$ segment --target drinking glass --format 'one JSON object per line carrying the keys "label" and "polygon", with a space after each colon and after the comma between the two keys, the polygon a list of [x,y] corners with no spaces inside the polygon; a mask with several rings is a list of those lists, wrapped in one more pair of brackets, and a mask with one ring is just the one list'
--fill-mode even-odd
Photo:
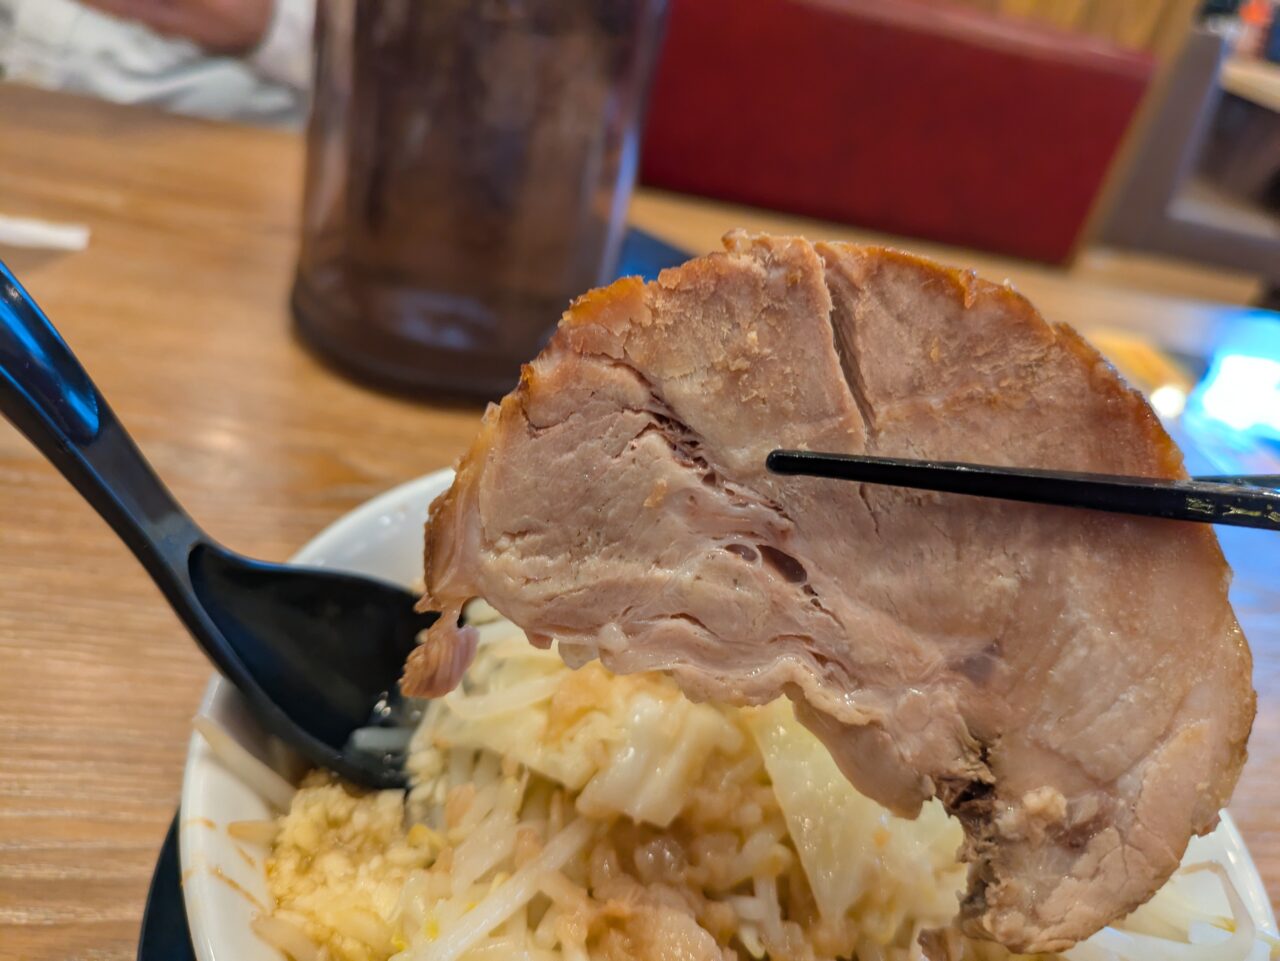
{"label": "drinking glass", "polygon": [[299,332],[320,353],[350,373],[387,386],[494,398],[515,386],[520,366],[538,351],[572,298],[614,276],[634,177],[643,107],[666,15],[666,0],[319,0],[317,12],[314,102],[308,133],[302,241],[291,303]]}

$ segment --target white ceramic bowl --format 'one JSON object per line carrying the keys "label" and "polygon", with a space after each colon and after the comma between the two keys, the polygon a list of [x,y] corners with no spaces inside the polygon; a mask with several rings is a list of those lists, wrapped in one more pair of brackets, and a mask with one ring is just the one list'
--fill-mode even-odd
{"label": "white ceramic bowl", "polygon": [[[198,961],[280,961],[283,955],[254,936],[248,924],[268,898],[262,850],[232,839],[226,832],[229,823],[273,817],[272,807],[259,792],[221,764],[202,735],[192,734],[182,788],[179,840],[185,905]],[[442,470],[402,485],[358,507],[322,531],[293,557],[295,563],[354,571],[409,586],[422,577],[422,533],[430,502],[451,484],[453,471]],[[296,763],[252,720],[236,689],[216,674],[206,690],[200,713],[214,720],[251,754],[280,771]]]}
{"label": "white ceramic bowl", "polygon": [[[258,791],[222,765],[201,735],[192,736],[183,784],[180,844],[185,902],[196,954],[200,961],[281,961],[281,953],[258,940],[249,927],[251,919],[268,898],[262,851],[228,836],[227,824],[270,818],[273,809]],[[346,569],[409,585],[421,576],[421,535],[429,504],[452,480],[452,471],[439,471],[391,490],[335,522],[304,547],[294,558],[296,563]],[[1234,824],[1225,814],[1219,827],[1210,837],[1195,839],[1187,853],[1187,863],[1214,858],[1224,860],[1254,917],[1265,920],[1273,933],[1276,925],[1263,884]],[[248,752],[278,770],[285,770],[292,761],[250,718],[235,689],[215,675],[208,688],[200,712],[215,721]],[[1214,913],[1231,913],[1217,885],[1206,882],[1202,897],[1215,904]]]}

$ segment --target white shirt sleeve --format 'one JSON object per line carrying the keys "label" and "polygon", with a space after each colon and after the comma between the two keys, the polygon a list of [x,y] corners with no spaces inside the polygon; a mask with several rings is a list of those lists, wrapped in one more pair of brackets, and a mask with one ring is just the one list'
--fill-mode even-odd
{"label": "white shirt sleeve", "polygon": [[153,104],[179,112],[208,117],[295,126],[305,119],[310,81],[311,26],[315,0],[278,0],[269,31],[257,49],[243,57],[211,56],[188,41],[160,36],[138,23],[114,18],[72,0],[0,0],[8,16],[0,19],[0,72],[8,79],[49,88],[96,95],[116,102]]}
{"label": "white shirt sleeve", "polygon": [[276,0],[272,22],[262,42],[249,57],[250,63],[265,77],[298,90],[308,90],[311,83],[312,40],[316,0]]}

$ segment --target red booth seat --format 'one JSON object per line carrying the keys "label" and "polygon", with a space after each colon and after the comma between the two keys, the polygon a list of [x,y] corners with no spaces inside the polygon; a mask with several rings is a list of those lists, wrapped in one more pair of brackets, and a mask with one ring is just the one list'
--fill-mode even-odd
{"label": "red booth seat", "polygon": [[641,180],[650,185],[1051,262],[1068,259],[1107,169],[1153,72],[1152,58],[1089,38],[924,0],[673,0],[668,36],[655,80],[642,157]]}

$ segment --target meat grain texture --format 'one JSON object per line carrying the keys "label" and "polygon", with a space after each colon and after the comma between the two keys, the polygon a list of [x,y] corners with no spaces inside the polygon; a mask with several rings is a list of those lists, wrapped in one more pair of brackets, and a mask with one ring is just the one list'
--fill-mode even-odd
{"label": "meat grain texture", "polygon": [[935,794],[964,825],[971,880],[958,917],[962,931],[1026,952],[1061,950],[1145,901],[1172,874],[1191,835],[1212,829],[1238,778],[1254,713],[1250,653],[1226,597],[1230,573],[1210,527],[767,473],[767,451],[782,447],[1174,478],[1184,476],[1180,455],[1145,402],[1072,329],[1048,323],[1015,291],[895,250],[732,233],[725,250],[666,271],[653,284],[627,278],[576,300],[516,390],[490,409],[451,489],[434,504],[427,532],[426,602],[446,613],[407,667],[406,688],[425,695],[454,685],[471,651],[455,616],[467,599],[481,595],[541,644],[555,640],[571,665],[597,657],[615,672],[666,670],[694,698],[758,705],[786,693],[859,790],[908,818]]}

